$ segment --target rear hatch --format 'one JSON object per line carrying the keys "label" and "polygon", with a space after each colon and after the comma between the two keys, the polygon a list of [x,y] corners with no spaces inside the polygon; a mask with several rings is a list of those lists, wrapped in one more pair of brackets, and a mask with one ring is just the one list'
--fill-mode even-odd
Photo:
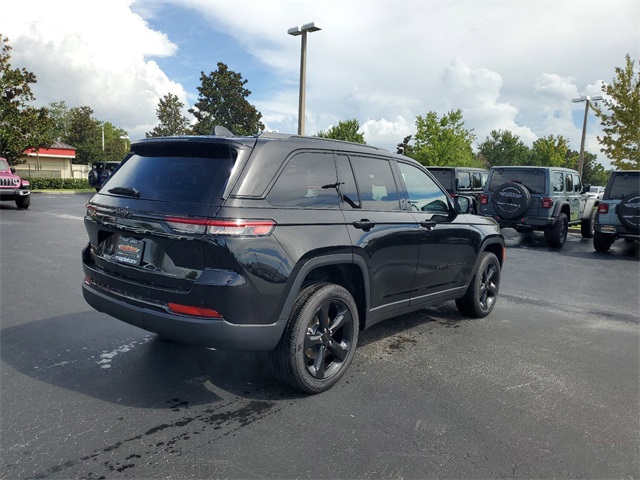
{"label": "rear hatch", "polygon": [[454,180],[454,172],[452,169],[448,169],[428,168],[429,171],[438,181],[449,193],[455,193]]}
{"label": "rear hatch", "polygon": [[536,216],[540,214],[542,209],[542,203],[540,199],[544,197],[546,190],[546,170],[537,168],[497,168],[492,171],[489,181],[488,192],[495,193],[504,183],[516,183],[522,185],[527,188],[531,197],[531,201],[523,216]]}
{"label": "rear hatch", "polygon": [[[224,246],[205,234],[211,226],[243,159],[249,155],[252,148],[248,145],[221,139],[185,137],[133,143],[131,153],[88,204],[85,225],[90,238],[90,246],[85,250],[83,260],[88,267],[102,274],[102,282],[112,277],[123,281],[129,290],[123,293],[144,296],[153,295],[153,289],[170,290],[175,293],[187,293],[207,267],[234,270],[235,261]],[[118,288],[123,288],[123,282],[118,281]],[[213,260],[216,265],[206,265]]]}

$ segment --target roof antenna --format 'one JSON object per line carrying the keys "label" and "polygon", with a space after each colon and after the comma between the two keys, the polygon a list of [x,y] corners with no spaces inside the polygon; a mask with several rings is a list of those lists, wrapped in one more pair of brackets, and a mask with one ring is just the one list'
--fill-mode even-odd
{"label": "roof antenna", "polygon": [[226,128],[218,125],[213,127],[211,131],[211,135],[215,136],[228,137],[232,137],[234,136],[232,132]]}

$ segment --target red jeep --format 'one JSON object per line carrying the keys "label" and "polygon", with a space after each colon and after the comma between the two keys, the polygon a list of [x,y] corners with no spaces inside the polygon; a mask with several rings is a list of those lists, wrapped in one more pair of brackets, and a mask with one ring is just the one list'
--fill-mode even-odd
{"label": "red jeep", "polygon": [[23,209],[27,209],[30,204],[30,184],[27,180],[22,180],[19,176],[15,174],[15,169],[9,165],[6,159],[0,156],[0,200],[14,200],[18,208]]}

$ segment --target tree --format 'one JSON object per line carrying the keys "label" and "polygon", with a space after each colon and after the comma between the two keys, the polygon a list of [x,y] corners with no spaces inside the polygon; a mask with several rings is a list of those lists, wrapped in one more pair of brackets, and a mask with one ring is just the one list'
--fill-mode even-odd
{"label": "tree", "polygon": [[8,39],[0,34],[0,155],[6,158],[12,165],[20,162],[26,149],[48,147],[53,143],[52,130],[52,121],[46,108],[35,109],[27,104],[35,99],[31,89],[31,84],[36,83],[36,75],[23,68],[12,68],[10,61],[11,57],[10,52],[12,48],[8,43]]}
{"label": "tree", "polygon": [[340,121],[336,126],[332,127],[325,131],[321,130],[317,135],[319,137],[353,142],[362,144],[366,144],[363,133],[357,133],[360,127],[357,118],[344,121]]}
{"label": "tree", "polygon": [[615,68],[616,76],[611,85],[603,84],[601,89],[605,95],[603,102],[609,113],[603,108],[597,105],[592,105],[596,114],[601,120],[605,136],[597,138],[603,145],[601,151],[607,155],[613,165],[619,169],[640,169],[640,69],[634,74],[634,63],[627,53],[625,68]]}
{"label": "tree", "polygon": [[242,135],[254,135],[265,129],[260,120],[263,115],[245,99],[252,93],[243,86],[249,81],[242,79],[241,75],[232,71],[223,62],[217,62],[218,69],[208,76],[201,72],[201,86],[197,87],[199,98],[193,107],[188,111],[196,117],[197,122],[194,127],[194,133],[201,135],[209,135],[213,127],[219,125],[225,127],[235,134]]}
{"label": "tree", "polygon": [[568,141],[562,136],[554,137],[554,135],[550,135],[548,136],[537,139],[533,144],[529,161],[530,165],[565,167],[568,148]]}
{"label": "tree", "polygon": [[[595,154],[584,151],[584,157],[582,179],[583,184],[587,184],[597,186],[605,186],[608,179],[608,173],[605,169],[604,166],[596,162],[597,157]],[[579,161],[579,152],[572,150],[567,150],[565,165],[568,168],[577,169]]]}
{"label": "tree", "polygon": [[59,102],[54,102],[49,104],[49,109],[53,124],[53,135],[55,139],[62,141],[69,135],[70,125],[70,112],[64,100]]}
{"label": "tree", "polygon": [[61,140],[71,145],[76,148],[76,157],[73,163],[82,164],[89,164],[95,161],[99,161],[103,160],[102,139],[102,133],[101,122],[92,117],[93,111],[89,106],[73,107],[69,112],[69,134]]}
{"label": "tree", "polygon": [[526,165],[529,161],[530,149],[522,142],[518,136],[507,130],[492,130],[483,142],[478,145],[478,155],[490,166]]}
{"label": "tree", "polygon": [[402,155],[409,156],[407,157],[412,157],[413,147],[408,143],[412,140],[412,135],[409,135],[405,137],[401,143],[397,144],[397,149],[396,153]]}
{"label": "tree", "polygon": [[189,133],[189,120],[186,116],[182,115],[181,111],[184,105],[176,95],[169,93],[159,100],[158,107],[156,111],[160,124],[151,131],[146,133],[146,137],[156,137],[178,135],[183,135]]}
{"label": "tree", "polygon": [[418,116],[416,120],[417,131],[414,136],[415,142],[411,152],[411,157],[417,160],[424,165],[469,166],[482,166],[473,153],[472,146],[475,136],[471,130],[465,129],[461,110],[451,111],[440,119],[435,112],[429,112],[426,117]]}

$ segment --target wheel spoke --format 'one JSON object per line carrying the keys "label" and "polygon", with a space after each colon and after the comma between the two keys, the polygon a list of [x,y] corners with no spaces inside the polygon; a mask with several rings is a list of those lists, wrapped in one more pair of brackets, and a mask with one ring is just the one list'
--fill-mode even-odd
{"label": "wheel spoke", "polygon": [[321,335],[316,333],[307,333],[305,337],[304,344],[304,350],[305,352],[312,348],[317,348],[321,343]]}
{"label": "wheel spoke", "polygon": [[328,346],[331,352],[340,362],[344,361],[348,354],[350,345],[344,342],[340,342],[332,341]]}
{"label": "wheel spoke", "polygon": [[316,315],[319,321],[321,331],[323,331],[329,327],[329,310],[331,305],[330,303],[326,303],[317,311]]}
{"label": "wheel spoke", "polygon": [[316,378],[321,379],[325,378],[325,369],[326,347],[322,345],[317,351],[317,355],[314,362],[313,369],[313,373]]}
{"label": "wheel spoke", "polygon": [[345,308],[341,308],[338,312],[335,318],[331,321],[330,320],[329,328],[332,332],[336,332],[344,323],[347,315],[348,313],[346,309]]}

